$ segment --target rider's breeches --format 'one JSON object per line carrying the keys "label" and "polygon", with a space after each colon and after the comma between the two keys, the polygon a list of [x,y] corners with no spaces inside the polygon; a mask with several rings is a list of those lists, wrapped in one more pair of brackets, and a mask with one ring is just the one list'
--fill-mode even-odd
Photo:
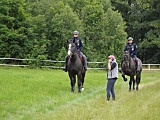
{"label": "rider's breeches", "polygon": [[87,59],[85,55],[81,52],[80,51],[80,55],[83,56],[84,62],[84,67],[88,68],[87,67]]}
{"label": "rider's breeches", "polygon": [[138,59],[136,55],[133,55],[132,57],[136,62],[136,68],[138,72],[140,70],[139,66]]}
{"label": "rider's breeches", "polygon": [[132,58],[137,59],[137,56],[135,55],[131,55]]}
{"label": "rider's breeches", "polygon": [[130,56],[138,63],[137,56],[135,55]]}

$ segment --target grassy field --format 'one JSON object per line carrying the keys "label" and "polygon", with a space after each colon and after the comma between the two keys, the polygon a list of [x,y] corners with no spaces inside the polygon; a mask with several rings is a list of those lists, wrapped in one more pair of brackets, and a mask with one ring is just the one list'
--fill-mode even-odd
{"label": "grassy field", "polygon": [[34,69],[20,68],[4,67],[0,67],[0,120],[80,120],[78,119],[87,120],[160,120],[160,71],[142,71],[142,79],[139,87],[139,91],[128,91],[128,81],[124,82],[120,76],[115,85],[116,99],[115,103],[112,101],[106,102],[106,71],[92,71],[94,70],[87,71],[85,79],[85,90],[81,93],[77,93],[77,85],[76,87],[76,91],[73,93],[70,92],[70,81],[67,73],[59,70],[45,69]]}

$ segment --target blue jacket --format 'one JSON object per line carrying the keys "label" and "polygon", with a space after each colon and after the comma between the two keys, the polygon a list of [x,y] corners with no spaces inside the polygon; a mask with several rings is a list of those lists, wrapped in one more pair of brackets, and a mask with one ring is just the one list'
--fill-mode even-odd
{"label": "blue jacket", "polygon": [[130,51],[129,52],[131,56],[137,55],[137,47],[136,43],[132,43],[132,44],[127,43],[125,47],[124,52],[126,51]]}
{"label": "blue jacket", "polygon": [[77,37],[78,38],[74,38],[69,41],[72,42],[76,44],[77,48],[77,50],[80,50],[81,52],[83,45],[81,39]]}

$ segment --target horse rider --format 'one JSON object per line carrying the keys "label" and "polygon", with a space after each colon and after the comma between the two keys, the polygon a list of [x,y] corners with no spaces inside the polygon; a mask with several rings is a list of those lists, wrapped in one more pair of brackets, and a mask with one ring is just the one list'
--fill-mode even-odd
{"label": "horse rider", "polygon": [[[75,43],[76,46],[79,54],[80,54],[81,57],[82,55],[84,62],[84,68],[86,72],[87,69],[87,61],[86,56],[82,53],[81,49],[82,51],[83,44],[80,38],[78,37],[79,33],[76,29],[73,33],[74,35],[74,36],[69,42]],[[64,71],[67,72],[67,68],[68,56],[67,56],[65,60],[65,66]]]}
{"label": "horse rider", "polygon": [[131,57],[135,60],[136,64],[136,69],[138,72],[138,64],[137,55],[136,57],[138,48],[136,44],[136,43],[133,42],[133,38],[131,37],[128,38],[128,43],[126,45],[124,49],[124,53],[125,51],[129,51]]}

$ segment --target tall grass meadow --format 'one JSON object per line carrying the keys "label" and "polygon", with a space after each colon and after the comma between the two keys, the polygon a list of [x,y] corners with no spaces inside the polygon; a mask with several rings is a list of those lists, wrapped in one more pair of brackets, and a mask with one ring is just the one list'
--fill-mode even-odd
{"label": "tall grass meadow", "polygon": [[142,71],[142,77],[141,82],[139,87],[139,91],[128,91],[128,81],[126,82],[123,81],[120,74],[118,79],[115,84],[116,102],[111,101],[107,102],[106,99],[106,85],[107,81],[106,76],[106,71],[102,70],[88,70],[86,73],[85,82],[84,84],[85,90],[78,94],[77,85],[74,93],[71,92],[70,87],[70,81],[67,73],[61,70],[47,69],[34,69],[14,67],[0,67],[0,120],[77,120],[81,119],[86,120],[159,120],[160,118],[160,71]]}

